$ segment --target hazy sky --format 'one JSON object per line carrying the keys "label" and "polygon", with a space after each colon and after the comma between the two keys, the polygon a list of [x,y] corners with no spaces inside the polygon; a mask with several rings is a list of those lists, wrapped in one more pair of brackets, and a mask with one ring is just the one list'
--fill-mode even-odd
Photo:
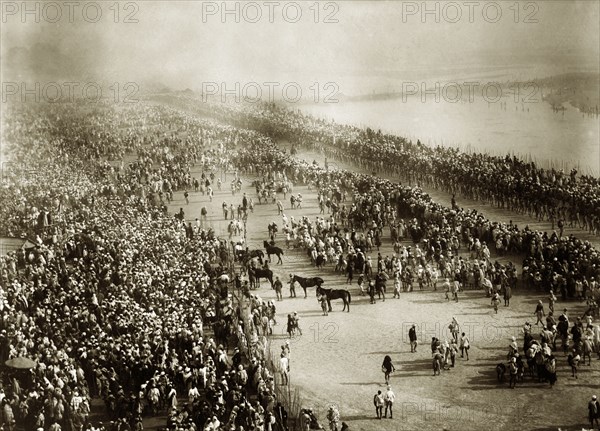
{"label": "hazy sky", "polygon": [[[143,86],[153,82],[179,89],[187,87],[199,89],[203,82],[258,82],[295,80],[299,82],[340,82],[340,92],[354,94],[379,90],[403,80],[439,78],[498,77],[512,76],[525,79],[570,71],[598,71],[600,58],[599,1],[558,1],[516,2],[511,1],[475,2],[471,10],[468,2],[427,2],[426,7],[440,13],[423,15],[423,2],[284,2],[273,5],[273,23],[269,22],[269,4],[262,2],[226,2],[226,8],[240,12],[222,16],[223,2],[168,1],[120,2],[118,18],[112,2],[98,2],[102,17],[93,24],[98,11],[89,6],[84,19],[83,5],[90,2],[76,2],[72,9],[74,22],[69,22],[69,6],[59,2],[61,18],[57,18],[56,6],[40,6],[39,24],[33,14],[22,16],[22,2],[2,3],[1,56],[3,80],[83,80],[134,81]],[[301,17],[293,24],[297,4],[301,5]],[[257,23],[251,23],[258,10],[263,15]],[[127,14],[139,22],[125,23]],[[324,23],[328,15],[339,22]],[[457,23],[448,22],[456,19],[458,11],[462,14]],[[498,10],[502,15],[495,23]]]}

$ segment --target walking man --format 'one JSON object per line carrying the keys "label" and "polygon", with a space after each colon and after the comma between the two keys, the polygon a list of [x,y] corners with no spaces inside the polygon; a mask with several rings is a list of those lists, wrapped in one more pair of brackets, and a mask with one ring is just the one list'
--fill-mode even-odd
{"label": "walking man", "polygon": [[600,401],[598,401],[597,396],[594,394],[588,404],[588,416],[590,423],[591,429],[594,429],[594,420],[597,427],[599,425],[600,413]]}
{"label": "walking man", "polygon": [[382,415],[384,404],[385,404],[384,397],[382,394],[381,390],[378,390],[377,395],[376,393],[373,400],[376,411],[376,416],[378,419],[382,419]]}
{"label": "walking man", "polygon": [[537,317],[536,326],[540,323],[544,324],[543,319],[545,316],[542,300],[539,300],[535,310],[534,314]]}
{"label": "walking man", "polygon": [[504,287],[504,304],[505,306],[509,306],[510,304],[510,300],[512,296],[512,290],[509,284]]}
{"label": "walking man", "polygon": [[458,349],[457,342],[454,338],[450,341],[449,352],[451,364],[451,368],[455,366],[456,356],[457,352],[458,354]]}
{"label": "walking man", "polygon": [[275,282],[274,283],[274,288],[276,291],[276,296],[278,301],[282,301],[282,283],[277,275]]}
{"label": "walking man", "polygon": [[461,357],[462,358],[466,353],[466,357],[467,361],[469,360],[469,356],[468,352],[470,347],[470,344],[469,339],[464,332],[461,335],[460,343]]}
{"label": "walking man", "polygon": [[282,378],[282,385],[288,385],[288,378],[289,368],[288,359],[284,351],[282,351],[280,357],[280,370]]}
{"label": "walking man", "polygon": [[393,419],[393,411],[392,411],[394,400],[395,402],[395,395],[391,388],[391,386],[388,386],[386,392],[384,396],[385,405],[385,409],[384,418],[387,418],[388,407],[389,409],[390,415],[390,419]]}
{"label": "walking man", "polygon": [[453,283],[453,289],[452,294],[453,292],[453,299],[456,301],[454,302],[458,302],[458,293],[460,289],[460,284],[459,280],[455,279]]}
{"label": "walking man", "polygon": [[458,335],[460,331],[460,326],[455,316],[453,316],[452,319],[451,323],[449,325],[449,329],[454,340],[458,341]]}
{"label": "walking man", "polygon": [[551,289],[549,293],[549,308],[550,312],[554,313],[554,305],[557,299],[552,289]]}
{"label": "walking man", "polygon": [[578,374],[577,369],[579,361],[580,363],[581,358],[578,352],[577,353],[577,349],[573,349],[572,353],[568,354],[567,361],[571,368],[572,372],[572,376],[576,379],[578,379]]}
{"label": "walking man", "polygon": [[509,366],[510,377],[509,386],[510,388],[514,388],[516,387],[518,368],[516,362],[516,357],[512,357]]}
{"label": "walking man", "polygon": [[500,297],[498,293],[497,292],[493,294],[491,301],[491,303],[493,307],[496,314],[498,313],[498,307],[500,303]]}

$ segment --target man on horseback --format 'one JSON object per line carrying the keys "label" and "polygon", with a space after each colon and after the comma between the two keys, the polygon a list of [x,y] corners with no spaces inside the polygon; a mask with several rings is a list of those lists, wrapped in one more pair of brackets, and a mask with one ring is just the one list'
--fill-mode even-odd
{"label": "man on horseback", "polygon": [[272,223],[268,225],[268,230],[269,236],[273,242],[275,240],[277,232],[278,232],[278,228],[277,224],[273,221]]}
{"label": "man on horseback", "polygon": [[274,242],[270,243],[266,241],[263,241],[263,245],[267,253],[267,256],[269,260],[271,259],[271,255],[275,255],[279,258],[278,263],[281,264],[283,263],[281,257],[284,253],[282,249],[278,247],[274,246]]}

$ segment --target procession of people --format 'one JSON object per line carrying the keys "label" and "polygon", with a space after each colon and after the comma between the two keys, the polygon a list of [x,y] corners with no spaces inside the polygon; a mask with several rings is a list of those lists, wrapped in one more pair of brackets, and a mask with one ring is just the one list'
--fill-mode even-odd
{"label": "procession of people", "polygon": [[[0,194],[0,234],[34,239],[34,246],[0,256],[0,363],[26,357],[36,364],[25,370],[5,369],[2,375],[2,423],[5,429],[82,430],[142,430],[145,418],[164,415],[168,430],[287,430],[289,416],[277,395],[276,380],[288,386],[293,371],[287,342],[273,361],[268,348],[277,320],[276,301],[283,301],[283,283],[268,265],[272,249],[284,242],[286,249],[298,251],[317,270],[337,274],[339,285],[369,297],[369,308],[386,301],[387,282],[393,283],[393,300],[403,301],[405,293],[435,292],[460,307],[464,290],[480,290],[498,314],[502,297],[507,308],[515,289],[528,289],[532,295],[545,295],[532,311],[539,334],[526,322],[521,349],[514,339],[503,365],[510,375],[510,388],[517,388],[525,368],[541,382],[557,383],[557,338],[575,380],[579,363],[600,354],[600,254],[589,242],[558,232],[546,233],[490,220],[478,212],[440,205],[422,190],[370,175],[325,168],[290,155],[271,139],[296,133],[297,145],[325,145],[336,158],[350,150],[383,168],[387,163],[418,181],[439,183],[442,177],[453,179],[442,187],[540,217],[558,217],[598,233],[599,185],[594,178],[539,170],[516,159],[500,159],[426,147],[369,131],[334,125],[276,108],[215,108],[216,114],[233,126],[200,120],[171,108],[144,105],[118,111],[108,104],[89,111],[70,106],[24,106],[7,116],[5,133],[14,166],[35,166],[35,175],[12,174],[3,178]],[[447,339],[433,337],[430,351],[434,377],[455,368],[459,356],[469,361],[470,338],[460,327],[458,316],[449,323]],[[279,222],[264,223],[266,258],[261,268],[242,237],[254,197],[260,205],[270,205]],[[235,171],[229,196],[220,206],[228,227],[218,233],[209,223],[207,211],[191,217],[187,208],[198,192],[208,206],[221,185],[215,171]],[[386,418],[396,398],[390,382],[395,368],[388,354],[382,365],[386,390],[373,396],[377,419]],[[297,184],[310,185],[321,213],[313,219],[302,214],[303,196],[294,189]],[[566,310],[554,321],[554,303],[572,301],[587,302],[584,316],[570,318]],[[298,312],[279,320],[289,338],[302,333]],[[103,401],[106,423],[90,423],[94,399]],[[334,407],[326,415],[331,429],[337,431],[345,414]],[[258,289],[260,278],[270,276],[274,301],[269,301]],[[323,315],[329,315],[332,291],[324,288],[318,296]],[[418,335],[414,324],[408,334],[411,353],[430,354],[418,348]],[[177,214],[168,214],[176,193],[181,193],[185,202]],[[313,429],[312,411],[304,410],[299,421],[304,429]],[[256,196],[243,194],[244,176],[253,178]],[[482,169],[496,169],[498,179],[492,187]],[[524,255],[522,275],[509,259]],[[290,275],[290,301],[295,299],[294,276]],[[381,253],[382,244],[392,245],[394,254]],[[191,169],[200,167],[202,174],[196,179]],[[233,299],[236,282],[241,297]],[[556,215],[549,209],[560,200]],[[272,125],[268,136],[259,132]],[[442,163],[452,157],[461,163]],[[258,284],[244,283],[246,275]],[[288,194],[292,210],[286,212]]]}

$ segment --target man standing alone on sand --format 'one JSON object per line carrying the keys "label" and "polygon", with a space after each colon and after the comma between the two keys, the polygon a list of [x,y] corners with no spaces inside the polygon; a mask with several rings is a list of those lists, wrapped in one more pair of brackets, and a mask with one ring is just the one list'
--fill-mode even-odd
{"label": "man standing alone on sand", "polygon": [[410,342],[411,349],[411,353],[413,353],[417,352],[417,344],[418,344],[415,324],[413,324],[408,333]]}
{"label": "man standing alone on sand", "polygon": [[593,395],[591,399],[588,404],[588,415],[590,423],[590,426],[593,431],[594,427],[594,420],[597,426],[599,425],[600,413],[600,403],[597,399],[597,395]]}

